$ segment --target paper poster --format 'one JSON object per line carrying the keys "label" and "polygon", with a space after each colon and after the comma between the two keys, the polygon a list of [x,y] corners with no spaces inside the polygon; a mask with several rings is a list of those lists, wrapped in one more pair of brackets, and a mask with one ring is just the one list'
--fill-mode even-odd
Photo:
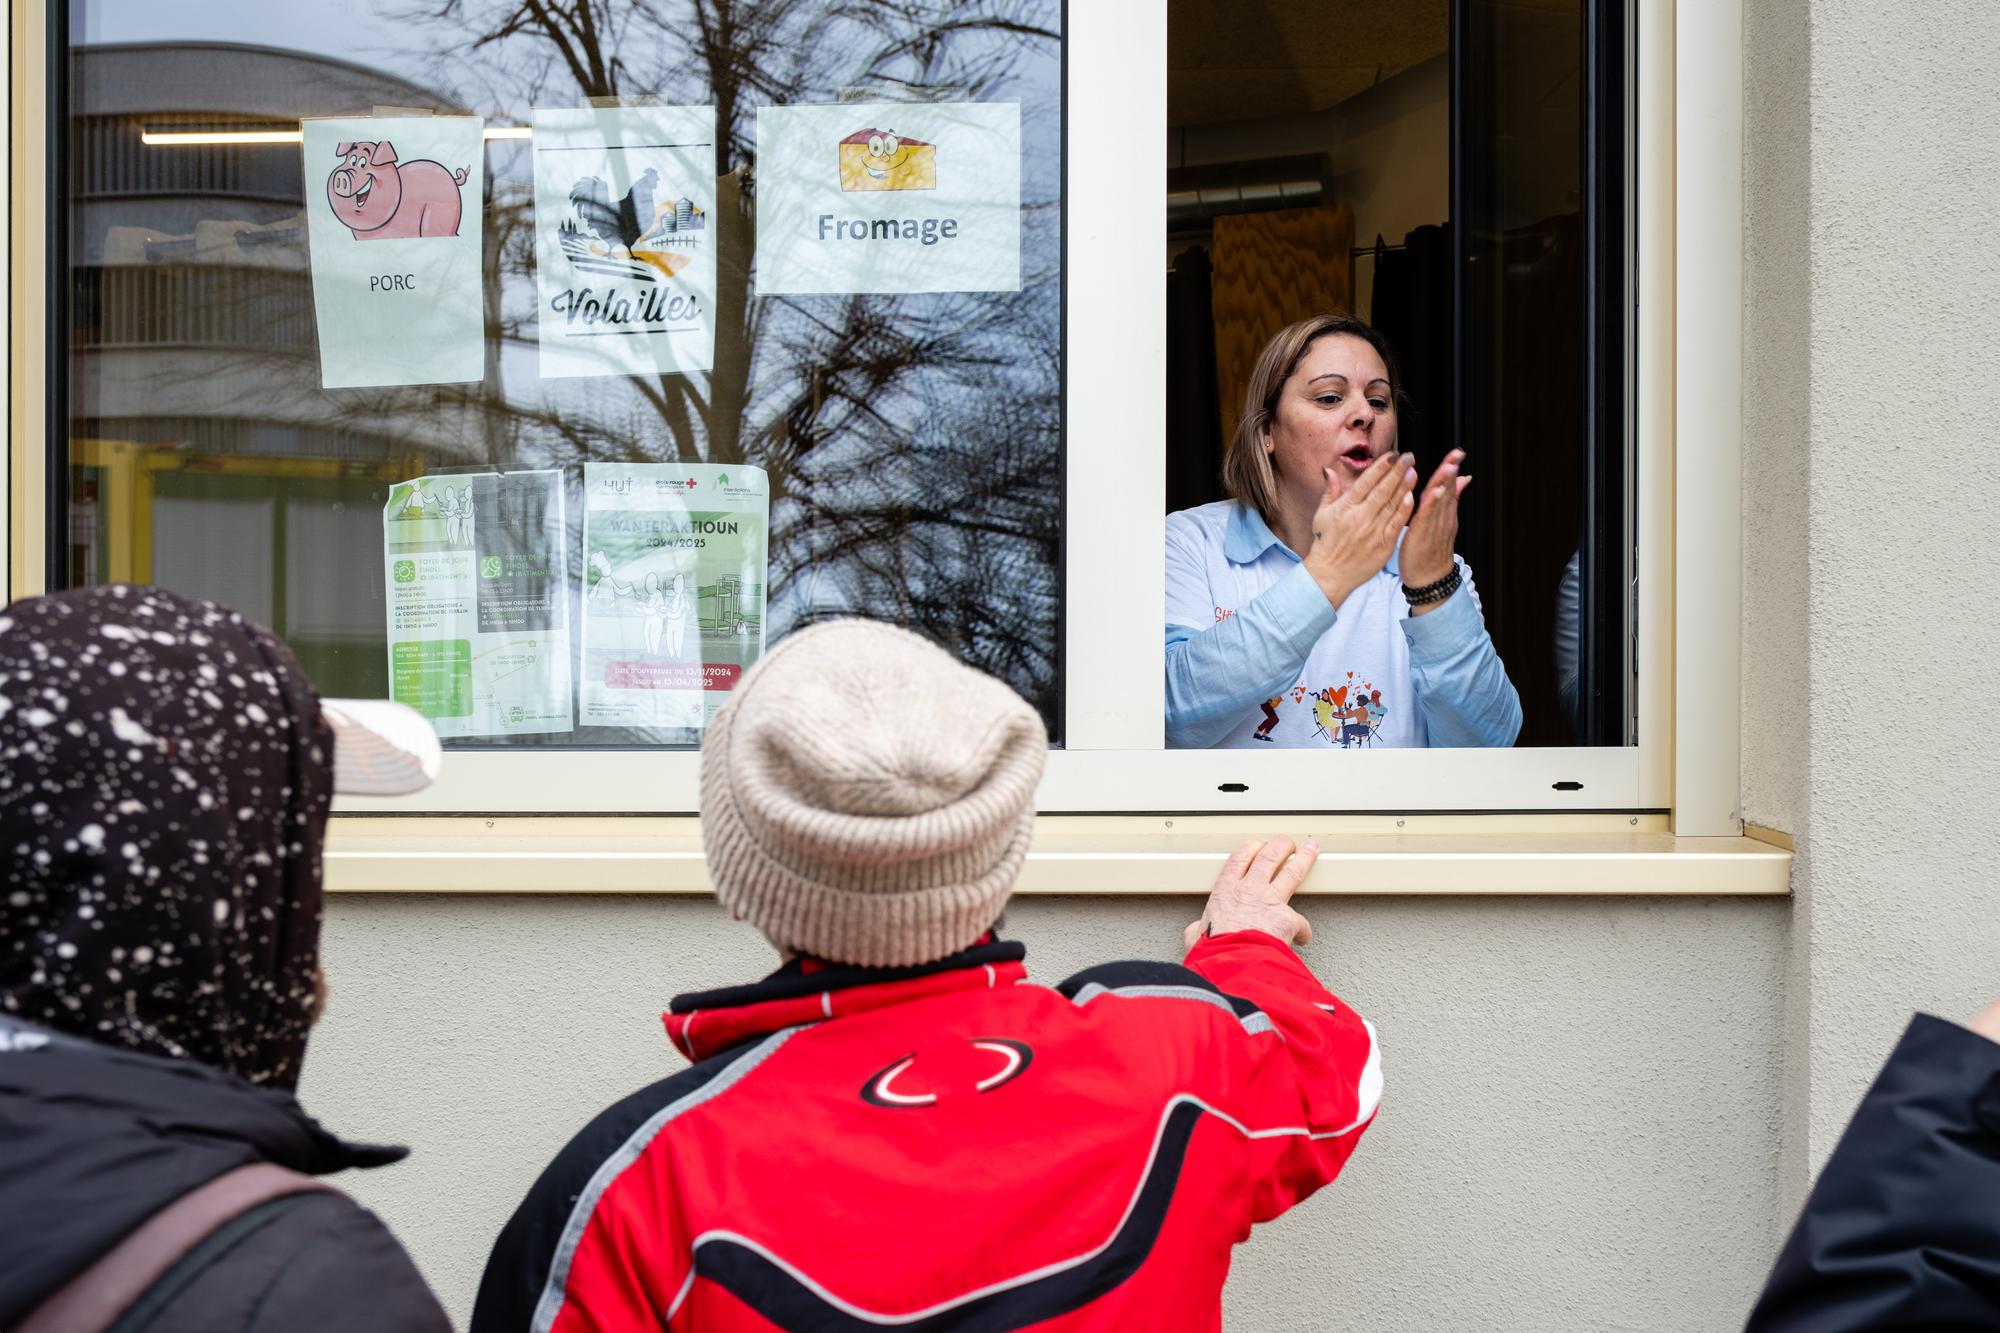
{"label": "paper poster", "polygon": [[400,117],[307,119],[302,122],[308,241],[324,388],[467,382],[484,378],[485,334],[482,289],[483,122],[476,117]]}
{"label": "paper poster", "polygon": [[572,731],[569,612],[563,484],[561,470],[422,476],[393,485],[383,513],[390,695],[429,717],[441,738]]}
{"label": "paper poster", "polygon": [[765,472],[747,465],[591,464],[585,466],[583,639],[579,724],[657,728],[702,728],[764,649],[769,495]]}
{"label": "paper poster", "polygon": [[1020,119],[1018,102],[995,103],[857,103],[834,106],[762,107],[758,114],[756,281],[759,293],[901,293],[1020,290]]}
{"label": "paper poster", "polygon": [[548,377],[648,374],[709,369],[713,361],[716,274],[714,116],[713,107],[638,107],[615,109],[546,109],[534,111],[534,155],[541,376]]}

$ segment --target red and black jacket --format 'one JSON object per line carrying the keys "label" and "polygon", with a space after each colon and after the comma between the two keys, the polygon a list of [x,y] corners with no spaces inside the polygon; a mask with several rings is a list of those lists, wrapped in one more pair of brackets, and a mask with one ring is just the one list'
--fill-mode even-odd
{"label": "red and black jacket", "polygon": [[1321,986],[1288,946],[1268,933],[1243,931],[1201,940],[1182,965],[1128,961],[1091,968],[1054,988],[1026,981],[1022,945],[990,939],[944,961],[907,969],[862,969],[793,962],[758,984],[675,999],[666,1020],[670,1037],[694,1067],[625,1098],[586,1127],[543,1173],[497,1241],[478,1294],[472,1333],[656,1330],[963,1330],[1216,1329],[1231,1245],[1335,1177],[1377,1109],[1382,1076],[1372,1027]]}

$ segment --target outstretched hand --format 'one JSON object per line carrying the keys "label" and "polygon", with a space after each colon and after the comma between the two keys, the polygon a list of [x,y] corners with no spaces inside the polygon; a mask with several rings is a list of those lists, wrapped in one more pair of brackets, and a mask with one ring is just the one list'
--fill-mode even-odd
{"label": "outstretched hand", "polygon": [[1341,493],[1332,468],[1322,470],[1328,483],[1312,522],[1312,543],[1303,561],[1331,603],[1337,609],[1351,593],[1383,568],[1412,512],[1412,491],[1416,477],[1411,454],[1384,454]]}
{"label": "outstretched hand", "polygon": [[[1459,473],[1466,453],[1455,449],[1446,455],[1425,486],[1403,543],[1400,564],[1402,583],[1413,588],[1440,581],[1451,573],[1458,522],[1458,500],[1472,479]],[[1429,608],[1416,608],[1414,614]]]}
{"label": "outstretched hand", "polygon": [[1311,924],[1288,903],[1318,856],[1318,845],[1311,836],[1299,847],[1288,837],[1280,834],[1267,842],[1249,841],[1236,848],[1219,874],[1201,917],[1184,929],[1184,945],[1190,949],[1205,935],[1251,929],[1262,930],[1296,947],[1311,940]]}

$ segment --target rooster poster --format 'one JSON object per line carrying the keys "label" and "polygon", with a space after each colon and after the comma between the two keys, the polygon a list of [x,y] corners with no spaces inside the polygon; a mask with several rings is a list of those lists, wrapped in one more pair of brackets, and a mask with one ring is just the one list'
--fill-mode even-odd
{"label": "rooster poster", "polygon": [[535,111],[533,138],[541,375],[546,378],[706,371],[713,364],[715,275],[713,107],[629,107],[606,109],[543,109]]}

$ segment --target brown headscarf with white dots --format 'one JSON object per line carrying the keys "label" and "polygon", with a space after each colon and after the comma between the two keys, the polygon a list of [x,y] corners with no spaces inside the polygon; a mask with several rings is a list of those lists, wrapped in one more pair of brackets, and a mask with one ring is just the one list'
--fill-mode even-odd
{"label": "brown headscarf with white dots", "polygon": [[147,587],[116,585],[23,600],[0,612],[0,853],[11,867],[0,903],[0,1010],[48,1027],[114,1045],[200,1061],[260,1084],[295,1086],[311,1022],[322,911],[321,852],[332,789],[333,741],[313,687],[288,648],[267,630],[218,605]]}

